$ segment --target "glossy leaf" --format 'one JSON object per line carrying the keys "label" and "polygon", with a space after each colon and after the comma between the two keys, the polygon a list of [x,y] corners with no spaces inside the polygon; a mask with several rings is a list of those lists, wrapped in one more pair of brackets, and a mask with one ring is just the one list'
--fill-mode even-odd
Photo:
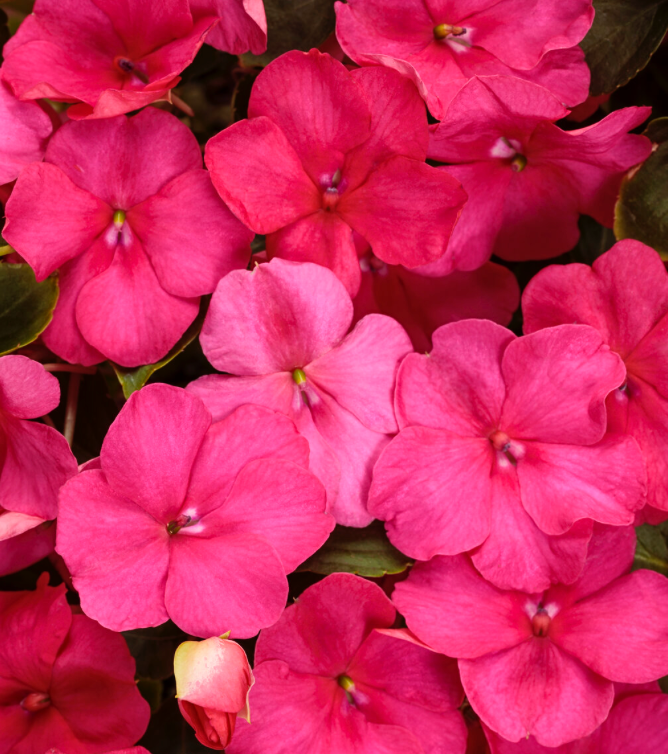
{"label": "glossy leaf", "polygon": [[668,522],[657,526],[646,524],[636,528],[637,539],[636,552],[634,562],[634,569],[650,569],[668,576],[668,546],[666,540],[666,534],[668,534]]}
{"label": "glossy leaf", "polygon": [[51,321],[59,292],[57,277],[54,274],[39,284],[30,266],[26,264],[15,264],[1,263],[0,268],[0,355],[5,354],[31,343],[41,334]]}

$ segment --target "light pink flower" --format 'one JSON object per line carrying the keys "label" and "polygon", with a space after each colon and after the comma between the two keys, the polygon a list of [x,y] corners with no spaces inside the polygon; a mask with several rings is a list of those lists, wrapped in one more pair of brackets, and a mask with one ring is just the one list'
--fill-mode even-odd
{"label": "light pink flower", "polygon": [[206,43],[220,50],[238,55],[249,51],[257,55],[264,53],[267,46],[267,24],[264,7],[262,0],[188,0],[195,21],[204,16],[218,16],[221,20],[209,32],[206,37]]}
{"label": "light pink flower", "polygon": [[217,420],[243,404],[259,404],[289,416],[310,445],[310,468],[326,485],[330,509],[338,523],[348,526],[365,526],[373,520],[365,508],[373,465],[397,427],[393,406],[394,387],[400,360],[411,351],[410,340],[401,326],[389,317],[373,314],[362,318],[350,333],[354,305],[334,273],[317,265],[275,259],[250,271],[235,271],[222,280],[216,290],[200,337],[204,353],[215,368],[228,374],[202,377],[189,385],[188,390],[200,396]]}
{"label": "light pink flower", "polygon": [[463,754],[466,748],[466,729],[459,709],[463,696],[454,661],[430,650],[405,629],[392,629],[396,615],[393,605],[378,586],[350,574],[339,573],[329,576],[306,590],[272,627],[261,632],[255,651],[256,684],[250,693],[252,724],[239,723],[229,750],[229,754],[435,754]]}
{"label": "light pink flower", "polygon": [[3,47],[4,62],[0,74],[21,100],[47,99],[77,103],[68,109],[69,118],[106,118],[133,111],[158,100],[171,98],[170,90],[180,82],[180,73],[191,63],[209,31],[218,20],[214,14],[193,20],[187,0],[41,0],[36,0],[33,11],[23,22],[16,33]]}
{"label": "light pink flower", "polygon": [[559,100],[542,87],[519,79],[495,76],[472,80],[461,90],[431,134],[429,157],[450,164],[442,169],[461,181],[469,196],[444,258],[433,266],[436,274],[443,274],[453,267],[464,270],[477,268],[493,254],[507,260],[545,259],[562,254],[575,246],[579,238],[578,219],[580,214],[589,215],[605,226],[612,227],[614,208],[622,179],[629,169],[646,159],[652,150],[649,138],[627,133],[643,122],[652,111],[646,107],[632,107],[615,111],[594,125],[573,131],[563,131],[553,123],[568,113]]}
{"label": "light pink flower", "polygon": [[392,70],[379,68],[348,71],[342,63],[314,49],[307,53],[292,51],[276,59],[259,75],[253,87],[248,110],[249,119],[230,126],[208,142],[205,156],[216,189],[237,216],[256,233],[267,234],[267,254],[297,261],[311,261],[331,268],[353,296],[360,286],[360,272],[354,234],[361,236],[383,262],[413,267],[434,261],[444,255],[451,232],[466,198],[458,181],[425,163],[428,140],[427,115],[422,101],[412,83]]}
{"label": "light pink flower", "polygon": [[201,151],[191,131],[172,115],[150,107],[130,119],[124,116],[98,122],[68,123],[50,140],[44,162],[24,169],[6,206],[7,222],[3,235],[33,268],[39,281],[60,267],[60,296],[53,319],[43,336],[46,346],[69,362],[91,365],[108,358],[127,367],[157,362],[175,344],[199,312],[199,297],[213,291],[219,279],[232,269],[245,267],[249,258],[251,233],[234,217],[218,197],[202,164]]}
{"label": "light pink flower", "polygon": [[146,730],[150,715],[149,705],[143,700],[135,684],[135,665],[123,637],[105,629],[84,615],[73,614],[66,600],[64,585],[54,588],[48,587],[48,576],[45,572],[39,579],[36,592],[0,592],[0,727],[0,753],[5,754],[42,754],[53,746],[72,754],[98,754],[134,744]]}
{"label": "light pink flower", "polygon": [[256,406],[245,406],[213,425],[210,413],[197,397],[175,387],[155,383],[131,395],[104,439],[98,468],[88,467],[61,489],[56,548],[68,566],[84,612],[115,631],[158,625],[171,618],[182,629],[195,636],[210,636],[229,631],[236,637],[250,637],[279,618],[289,592],[286,576],[322,545],[334,525],[333,519],[325,513],[325,491],[316,478],[307,471],[309,446],[286,417]]}
{"label": "light pink flower", "polygon": [[611,430],[629,434],[637,440],[646,462],[648,481],[648,505],[668,512],[668,456],[668,350],[666,336],[668,325],[668,275],[661,259],[654,250],[635,240],[624,240],[597,259],[591,267],[581,264],[548,267],[540,272],[530,283],[523,297],[524,326],[527,333],[566,322],[577,322],[595,327],[612,350],[619,354],[626,364],[626,380],[608,397],[607,406]]}
{"label": "light pink flower", "polygon": [[622,435],[606,435],[605,397],[623,382],[625,373],[621,359],[609,349],[595,329],[580,325],[563,325],[520,338],[496,324],[483,320],[465,320],[440,327],[433,335],[434,348],[429,355],[409,354],[399,370],[395,403],[400,430],[375,465],[368,506],[370,514],[385,521],[390,540],[404,553],[421,560],[471,551],[473,562],[486,578],[502,588],[539,591],[558,581],[573,582],[581,572],[591,531],[591,519],[615,525],[632,524],[635,511],[644,505],[645,473],[639,448],[632,438]]}
{"label": "light pink flower", "polygon": [[473,0],[348,0],[335,3],[337,18],[336,34],[343,49],[359,65],[382,65],[398,70],[414,81],[435,117],[442,118],[451,100],[466,83],[475,76],[510,75],[535,82],[550,89],[564,102],[572,106],[584,101],[588,95],[590,75],[581,49],[577,46],[591,26],[595,14],[590,0]]}
{"label": "light pink flower", "polygon": [[614,682],[642,683],[658,679],[668,672],[668,579],[655,572],[642,570],[626,575],[633,561],[636,535],[632,527],[608,527],[595,532],[582,576],[571,586],[558,585],[542,593],[503,592],[478,575],[466,556],[440,557],[416,565],[405,582],[398,583],[392,599],[414,633],[435,650],[457,658],[467,699],[485,724],[505,738],[515,742],[531,734],[543,746],[556,747],[591,734],[607,717],[614,700]]}

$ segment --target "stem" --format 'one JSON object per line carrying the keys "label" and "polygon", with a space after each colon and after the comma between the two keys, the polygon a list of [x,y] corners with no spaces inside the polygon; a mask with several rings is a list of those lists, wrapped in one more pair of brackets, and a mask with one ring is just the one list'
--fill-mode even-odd
{"label": "stem", "polygon": [[51,427],[55,429],[55,425],[53,421],[50,416],[51,415],[43,415],[42,420],[46,425]]}
{"label": "stem", "polygon": [[13,253],[14,253],[14,249],[10,246],[8,245],[4,245],[6,246],[0,246],[0,257],[9,255]]}
{"label": "stem", "polygon": [[48,363],[42,365],[47,372],[66,372],[80,374],[95,374],[98,369],[95,367],[86,367],[78,365],[74,365],[65,363]]}
{"label": "stem", "polygon": [[194,112],[191,107],[172,91],[171,94],[171,101],[173,105],[190,117],[194,117]]}
{"label": "stem", "polygon": [[64,427],[64,435],[70,446],[72,446],[76,421],[77,408],[80,384],[81,380],[81,373],[75,372],[70,375],[68,386],[68,393]]}

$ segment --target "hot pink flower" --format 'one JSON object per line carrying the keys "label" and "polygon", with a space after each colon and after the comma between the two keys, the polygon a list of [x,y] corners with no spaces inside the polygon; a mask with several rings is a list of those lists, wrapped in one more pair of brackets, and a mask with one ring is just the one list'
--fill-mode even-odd
{"label": "hot pink flower", "polygon": [[543,259],[559,255],[574,247],[579,237],[577,222],[580,214],[589,215],[605,226],[612,227],[614,208],[622,178],[628,170],[648,157],[651,151],[649,138],[626,133],[646,120],[651,110],[645,107],[619,109],[596,124],[579,130],[563,131],[553,123],[568,112],[554,96],[540,86],[510,77],[489,77],[470,81],[454,99],[443,119],[432,132],[428,154],[431,158],[451,164],[443,169],[462,182],[470,198],[453,233],[446,257],[434,266],[437,274],[448,272],[451,267],[465,270],[478,268],[493,253],[507,260]]}
{"label": "hot pink flower", "polygon": [[624,380],[624,366],[593,328],[579,325],[563,325],[520,338],[498,325],[484,320],[466,320],[443,326],[433,334],[434,350],[428,355],[409,354],[399,370],[395,403],[400,431],[376,463],[368,506],[370,514],[385,521],[390,540],[403,552],[421,560],[473,550],[472,560],[485,577],[500,587],[539,592],[557,581],[574,582],[582,568],[591,531],[591,519],[615,525],[629,525],[644,502],[645,472],[637,443],[627,435],[606,435],[605,397]]}
{"label": "hot pink flower", "polygon": [[425,164],[429,130],[424,105],[412,83],[392,70],[380,68],[348,71],[342,63],[314,49],[307,53],[292,51],[275,60],[259,75],[253,87],[248,111],[249,119],[230,126],[208,142],[205,158],[217,190],[235,214],[257,233],[267,234],[268,256],[316,262],[333,270],[353,296],[360,286],[360,271],[353,232],[370,244],[375,255],[387,263],[414,267],[436,260],[444,254],[451,233],[466,198],[457,180]]}
{"label": "hot pink flower", "polygon": [[235,271],[219,282],[201,334],[202,347],[211,364],[228,375],[205,376],[190,384],[187,389],[201,397],[217,421],[244,403],[259,404],[288,415],[310,444],[310,468],[327,487],[329,506],[338,523],[348,526],[365,526],[373,520],[365,508],[373,464],[397,427],[393,406],[394,387],[400,360],[411,351],[410,340],[400,325],[391,318],[374,314],[363,318],[349,334],[354,307],[342,284],[331,271],[311,263],[298,264],[277,259],[248,271]]}
{"label": "hot pink flower", "polygon": [[122,637],[107,630],[83,615],[73,614],[66,600],[64,584],[56,588],[48,588],[48,574],[42,574],[34,592],[0,592],[0,731],[0,753],[5,754],[42,754],[52,747],[61,748],[69,754],[95,754],[133,745],[146,730],[150,714],[149,705],[143,700],[135,684],[135,664]]}
{"label": "hot pink flower", "polygon": [[52,549],[54,532],[51,527],[41,526],[46,522],[56,518],[58,490],[67,479],[76,474],[77,464],[65,438],[53,428],[41,423],[28,421],[45,415],[57,407],[60,401],[60,389],[57,379],[45,371],[41,364],[19,355],[0,356],[0,573],[9,573],[22,568],[42,558]]}
{"label": "hot pink flower", "polygon": [[267,23],[262,0],[189,0],[189,5],[195,19],[205,16],[217,16],[222,20],[214,26],[206,36],[206,43],[220,50],[239,55],[249,51],[257,55],[265,52],[267,45]]}
{"label": "hot pink flower", "polygon": [[633,561],[636,537],[632,527],[611,527],[595,532],[582,576],[570,587],[560,585],[542,593],[502,592],[483,579],[465,556],[437,557],[428,563],[418,563],[405,581],[398,584],[392,598],[413,632],[435,650],[457,658],[464,688],[469,702],[487,726],[512,742],[532,734],[542,746],[555,747],[590,734],[607,718],[614,699],[614,682],[645,683],[668,673],[668,578],[651,571],[639,571],[626,575]]}
{"label": "hot pink flower", "polygon": [[508,268],[490,262],[471,272],[453,272],[447,276],[435,277],[419,275],[419,269],[409,270],[399,265],[387,265],[370,253],[360,260],[362,272],[362,284],[353,302],[355,310],[355,322],[370,313],[381,313],[393,317],[407,330],[416,351],[425,352],[431,350],[431,335],[439,326],[466,318],[485,318],[506,326],[518,306],[520,293],[516,278]]}
{"label": "hot pink flower", "polygon": [[195,636],[211,636],[230,630],[234,636],[248,637],[279,619],[288,594],[286,575],[321,546],[334,526],[332,518],[325,514],[325,492],[316,478],[308,472],[308,445],[287,418],[257,406],[244,406],[216,424],[198,397],[178,388],[155,383],[132,395],[111,427],[103,443],[98,469],[88,467],[61,489],[56,548],[68,566],[84,612],[115,631],[158,625],[171,618],[182,629]]}
{"label": "hot pink flower", "polygon": [[523,298],[524,324],[527,333],[565,322],[578,322],[595,327],[609,346],[625,360],[627,379],[608,397],[607,406],[611,430],[630,434],[637,440],[646,461],[648,480],[648,504],[668,512],[668,459],[665,452],[668,442],[668,352],[666,345],[666,332],[668,320],[668,275],[661,259],[654,250],[637,241],[626,240],[620,242],[594,262],[593,267],[577,264],[560,267],[552,266],[541,271],[530,283]]}
{"label": "hot pink flower", "polygon": [[[137,747],[125,748],[125,749],[108,752],[104,754],[151,754],[144,747],[138,746]],[[63,752],[61,750],[52,748],[47,751],[46,754],[74,754],[71,751]]]}
{"label": "hot pink flower", "polygon": [[199,297],[213,291],[218,280],[232,269],[247,266],[252,234],[231,214],[216,193],[202,164],[201,152],[193,133],[174,116],[151,107],[132,118],[124,116],[99,122],[67,123],[50,141],[44,162],[24,169],[6,206],[7,222],[3,235],[32,267],[40,281],[59,267],[61,292],[53,320],[43,335],[47,347],[68,361],[89,365],[108,358],[127,367],[157,362],[175,344],[199,312]]}
{"label": "hot pink flower", "polygon": [[463,754],[466,748],[466,729],[459,709],[463,696],[454,661],[430,650],[405,629],[392,629],[396,616],[393,606],[379,587],[354,575],[337,573],[307,589],[274,626],[261,632],[255,651],[256,684],[251,692],[252,724],[239,723],[232,744],[228,747],[229,754],[433,754]]}
{"label": "hot pink flower", "polygon": [[359,65],[385,65],[402,72],[416,83],[435,117],[442,118],[451,100],[468,80],[476,76],[510,75],[533,81],[552,90],[561,100],[572,106],[584,101],[588,95],[590,75],[581,49],[575,46],[584,38],[592,23],[595,14],[590,0],[474,0],[348,0],[335,3],[338,39],[345,52]]}
{"label": "hot pink flower", "polygon": [[157,100],[171,98],[170,90],[180,82],[179,73],[191,63],[210,29],[218,21],[214,14],[193,20],[187,0],[36,0],[32,14],[27,17],[3,49],[4,59],[1,75],[21,100],[46,99],[78,103],[68,109],[68,116],[73,119],[110,117],[136,110]]}

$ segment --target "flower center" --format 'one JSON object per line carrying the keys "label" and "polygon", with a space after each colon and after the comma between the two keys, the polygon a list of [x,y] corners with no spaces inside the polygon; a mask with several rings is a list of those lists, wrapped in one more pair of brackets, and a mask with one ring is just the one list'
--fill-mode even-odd
{"label": "flower center", "polygon": [[342,175],[341,169],[337,169],[330,179],[330,184],[324,188],[323,197],[323,207],[330,212],[337,204],[340,196],[339,185],[341,181]]}
{"label": "flower center", "polygon": [[516,455],[513,452],[512,443],[510,437],[504,432],[497,429],[492,432],[488,437],[489,441],[497,452],[503,454],[511,464],[516,465],[517,461]]}
{"label": "flower center", "polygon": [[537,611],[531,621],[534,636],[542,638],[548,636],[549,628],[552,619],[546,610],[541,606],[539,606]]}
{"label": "flower center", "polygon": [[514,172],[520,172],[524,170],[527,165],[527,159],[525,155],[518,153],[511,162],[511,167]]}
{"label": "flower center", "polygon": [[38,712],[50,706],[51,702],[50,697],[45,692],[32,692],[23,699],[20,706],[27,712]]}
{"label": "flower center", "polygon": [[172,536],[176,534],[183,528],[194,525],[196,522],[189,515],[182,514],[167,524],[167,531],[170,536]]}
{"label": "flower center", "polygon": [[116,56],[113,61],[116,68],[122,72],[136,77],[140,81],[145,84],[149,84],[149,79],[145,72],[138,68],[138,67],[131,59],[121,56]]}
{"label": "flower center", "polygon": [[463,27],[446,24],[440,24],[434,27],[433,34],[436,39],[444,39],[450,36],[457,37],[466,33],[467,29]]}
{"label": "flower center", "polygon": [[305,372],[301,368],[297,368],[293,370],[292,375],[293,381],[299,386],[304,385],[307,380]]}

